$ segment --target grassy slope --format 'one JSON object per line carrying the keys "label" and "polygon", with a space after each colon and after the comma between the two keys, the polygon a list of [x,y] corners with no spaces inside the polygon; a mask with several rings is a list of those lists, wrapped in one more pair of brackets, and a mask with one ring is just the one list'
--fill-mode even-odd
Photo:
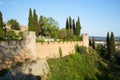
{"label": "grassy slope", "polygon": [[49,65],[51,70],[51,75],[50,79],[53,80],[107,80],[107,73],[108,71],[101,59],[96,53],[94,50],[90,49],[89,53],[87,55],[86,53],[82,54],[77,53],[69,55],[70,56],[66,56],[61,59],[60,58],[54,59],[49,59],[48,62]]}

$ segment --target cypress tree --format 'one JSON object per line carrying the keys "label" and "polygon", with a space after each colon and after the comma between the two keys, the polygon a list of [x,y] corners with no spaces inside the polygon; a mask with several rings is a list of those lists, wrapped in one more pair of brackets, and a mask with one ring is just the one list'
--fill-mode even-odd
{"label": "cypress tree", "polygon": [[3,26],[2,14],[1,10],[0,12],[0,28],[4,27]]}
{"label": "cypress tree", "polygon": [[78,36],[79,36],[79,30],[78,27],[79,29],[78,25],[78,21],[76,21],[76,30],[75,35]]}
{"label": "cypress tree", "polygon": [[108,49],[110,45],[110,41],[109,32],[107,32],[106,43]]}
{"label": "cypress tree", "polygon": [[81,27],[80,22],[79,16],[78,19],[76,23],[76,35],[79,36],[80,36]]}
{"label": "cypress tree", "polygon": [[33,16],[32,18],[32,11],[30,7],[29,11],[29,15],[28,22],[28,31],[33,31],[33,27],[32,20]]}
{"label": "cypress tree", "polygon": [[92,42],[90,38],[89,42],[89,46],[92,46]]}
{"label": "cypress tree", "polygon": [[69,15],[69,35],[72,36],[74,35],[73,24],[72,19]]}
{"label": "cypress tree", "polygon": [[39,29],[40,33],[44,34],[43,33],[43,30],[42,30],[44,23],[43,16],[40,16],[39,23]]}
{"label": "cypress tree", "polygon": [[71,24],[70,21],[70,17],[66,19],[66,24],[67,36],[71,36],[71,32],[70,25]]}
{"label": "cypress tree", "polygon": [[68,18],[66,20],[66,30],[68,30],[69,29],[69,25]]}
{"label": "cypress tree", "polygon": [[38,21],[38,17],[36,13],[36,10],[34,8],[33,17],[33,24],[34,22],[33,31],[37,32],[36,33],[36,36],[38,36],[39,32]]}
{"label": "cypress tree", "polygon": [[75,23],[74,18],[73,21],[73,28],[74,36],[76,31]]}
{"label": "cypress tree", "polygon": [[0,28],[3,28],[4,24],[3,23],[2,12],[0,10]]}
{"label": "cypress tree", "polygon": [[106,42],[107,50],[107,57],[109,60],[111,56],[110,51],[110,39],[109,32],[107,32]]}
{"label": "cypress tree", "polygon": [[69,15],[69,28],[72,29],[72,25],[71,21],[72,21],[71,17]]}
{"label": "cypress tree", "polygon": [[110,43],[110,53],[111,55],[115,55],[116,51],[115,46],[114,34],[115,33],[111,32]]}
{"label": "cypress tree", "polygon": [[0,10],[0,41],[5,35],[5,31],[4,33],[3,29],[4,24],[3,23],[2,12]]}
{"label": "cypress tree", "polygon": [[95,49],[95,40],[93,36],[92,41],[92,48]]}

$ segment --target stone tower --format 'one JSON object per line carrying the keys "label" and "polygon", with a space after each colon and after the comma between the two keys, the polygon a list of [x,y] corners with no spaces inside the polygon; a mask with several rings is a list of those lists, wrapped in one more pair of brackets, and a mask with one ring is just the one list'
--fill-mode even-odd
{"label": "stone tower", "polygon": [[30,32],[26,32],[24,33],[25,41],[25,45],[28,50],[29,50],[32,57],[34,60],[36,57],[36,50],[35,52],[36,48],[36,36],[34,31],[28,31]]}
{"label": "stone tower", "polygon": [[87,34],[83,34],[83,45],[88,48],[89,47],[89,43],[88,34],[86,33]]}

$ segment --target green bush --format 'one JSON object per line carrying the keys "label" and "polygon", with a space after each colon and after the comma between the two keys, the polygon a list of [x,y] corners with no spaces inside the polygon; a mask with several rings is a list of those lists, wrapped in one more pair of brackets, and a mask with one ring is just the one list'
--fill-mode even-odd
{"label": "green bush", "polygon": [[19,40],[22,40],[23,38],[23,32],[19,32],[18,35]]}
{"label": "green bush", "polygon": [[59,53],[61,59],[62,57],[62,50],[60,46],[59,48]]}
{"label": "green bush", "polygon": [[76,43],[75,48],[75,52],[78,53],[82,54],[87,53],[87,48],[84,46],[78,46]]}
{"label": "green bush", "polygon": [[107,49],[104,47],[106,46],[104,46],[100,44],[99,46],[98,44],[96,50],[97,52],[102,58],[107,59]]}
{"label": "green bush", "polygon": [[7,39],[8,41],[15,40],[16,36],[17,36],[15,32],[16,31],[11,30],[7,32]]}
{"label": "green bush", "polygon": [[63,38],[63,41],[81,41],[82,39],[83,38],[78,36],[72,35],[74,36],[67,36]]}
{"label": "green bush", "polygon": [[45,42],[44,39],[36,38],[36,42]]}
{"label": "green bush", "polygon": [[79,53],[78,52],[79,47],[77,43],[74,47],[75,47],[75,53]]}

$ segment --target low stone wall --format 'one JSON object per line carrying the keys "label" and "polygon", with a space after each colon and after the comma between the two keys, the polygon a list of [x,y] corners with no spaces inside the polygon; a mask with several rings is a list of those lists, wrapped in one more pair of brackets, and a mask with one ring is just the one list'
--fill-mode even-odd
{"label": "low stone wall", "polygon": [[[6,41],[0,41],[0,47],[9,48],[14,47],[23,47],[24,45],[23,41],[8,41],[10,42]],[[3,48],[0,48],[1,49]]]}

